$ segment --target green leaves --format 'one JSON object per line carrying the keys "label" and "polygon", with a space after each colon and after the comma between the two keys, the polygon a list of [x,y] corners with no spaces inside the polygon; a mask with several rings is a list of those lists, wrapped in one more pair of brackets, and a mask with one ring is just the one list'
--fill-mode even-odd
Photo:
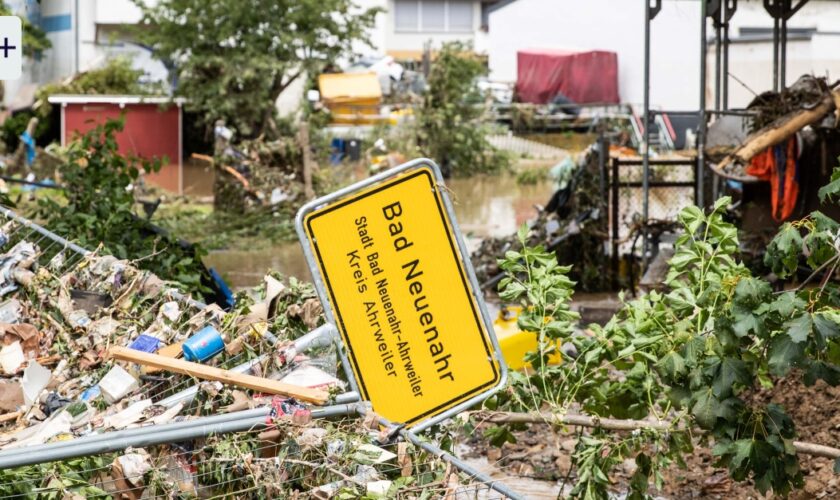
{"label": "green leaves", "polygon": [[776,274],[781,278],[785,278],[793,274],[797,267],[799,260],[799,256],[802,250],[803,241],[798,228],[790,223],[785,223],[769,245],[764,257],[764,263]]}
{"label": "green leaves", "polygon": [[[573,401],[587,412],[618,418],[637,418],[674,413],[675,408],[683,410],[716,441],[714,452],[736,481],[751,478],[758,489],[784,495],[803,481],[793,443],[795,429],[791,418],[777,405],[760,406],[753,394],[761,387],[773,388],[775,377],[790,376],[791,368],[800,368],[807,385],[821,379],[834,386],[840,383],[840,287],[825,275],[819,286],[774,293],[768,281],[752,275],[736,258],[738,252],[737,229],[723,219],[728,200],[719,200],[709,215],[694,207],[685,208],[678,217],[686,232],[677,239],[667,279],[668,292],[652,292],[627,303],[605,327],[591,327],[591,335],[572,336],[563,310],[572,290],[565,271],[538,248],[509,253],[502,263],[508,274],[502,292],[525,307],[519,325],[575,344],[581,355],[560,367],[537,365],[543,373],[531,377],[520,375],[516,395],[522,402],[532,398],[537,406],[562,400],[564,410]],[[811,252],[805,263],[833,272],[837,224],[817,213],[806,221],[784,225],[768,249],[768,262],[781,277],[795,274],[804,250]],[[572,495],[596,497],[606,495],[607,474],[615,457],[625,456],[630,446],[597,430],[591,438],[581,439],[574,456],[581,475]],[[641,496],[665,453],[639,454],[649,449],[634,437],[627,438],[637,452],[640,473],[631,480],[631,495]],[[572,399],[546,399],[554,387],[574,387]],[[530,392],[523,391],[520,380],[528,381]],[[671,459],[683,452],[669,449]]]}
{"label": "green leaves", "polygon": [[499,426],[493,426],[488,428],[484,432],[484,437],[488,439],[491,445],[498,447],[502,446],[506,443],[516,443],[516,438],[513,434],[507,427]]}
{"label": "green leaves", "polygon": [[714,393],[717,397],[725,397],[732,393],[732,388],[735,383],[745,386],[749,385],[752,381],[752,376],[745,363],[740,359],[728,357],[722,360],[720,364],[712,386]]}
{"label": "green leaves", "polygon": [[778,335],[771,340],[769,351],[768,365],[771,373],[777,376],[784,376],[795,366],[802,360],[805,352],[805,347],[804,343],[800,343],[793,340],[791,336],[785,333]]}
{"label": "green leaves", "polygon": [[787,322],[784,326],[787,330],[787,333],[790,337],[792,341],[798,343],[805,342],[810,336],[813,324],[810,313],[805,313],[792,320]]}
{"label": "green leaves", "polygon": [[667,377],[673,380],[687,373],[685,359],[678,353],[674,351],[670,351],[664,355],[657,364],[657,367],[661,369]]}
{"label": "green leaves", "polygon": [[829,202],[840,198],[840,168],[835,168],[832,174],[830,183],[828,185],[821,187],[818,193],[821,203]]}
{"label": "green leaves", "polygon": [[840,313],[835,309],[815,313],[812,318],[815,329],[818,335],[820,345],[824,345],[830,340],[840,338]]}
{"label": "green leaves", "polygon": [[699,426],[705,429],[712,429],[716,423],[719,403],[713,394],[711,389],[702,391],[696,398],[695,402],[691,409],[691,412]]}

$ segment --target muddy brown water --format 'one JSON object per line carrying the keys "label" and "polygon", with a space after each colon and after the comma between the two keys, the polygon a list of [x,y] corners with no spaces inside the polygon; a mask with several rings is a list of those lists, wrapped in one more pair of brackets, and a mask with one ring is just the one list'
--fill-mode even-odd
{"label": "muddy brown water", "polygon": [[[481,238],[511,234],[522,224],[536,215],[535,205],[546,205],[552,192],[552,182],[542,182],[535,185],[519,186],[514,176],[479,176],[463,179],[452,179],[446,182],[455,209],[457,221],[471,251]],[[268,270],[275,270],[287,275],[307,280],[311,279],[300,245],[297,240],[265,249],[253,251],[242,251],[224,250],[211,252],[205,259],[205,263],[219,272],[233,288],[239,289],[258,285]]]}

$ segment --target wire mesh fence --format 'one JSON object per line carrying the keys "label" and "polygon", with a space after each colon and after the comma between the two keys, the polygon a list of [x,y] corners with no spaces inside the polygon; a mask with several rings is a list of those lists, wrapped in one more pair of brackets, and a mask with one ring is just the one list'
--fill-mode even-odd
{"label": "wire mesh fence", "polygon": [[[314,497],[327,497],[343,492],[351,496],[379,492],[398,497],[416,496],[420,491],[435,497],[456,494],[458,498],[493,498],[506,489],[433,445],[411,439],[381,441],[379,430],[362,427],[350,404],[308,409],[298,416],[296,401],[255,394],[240,394],[216,382],[199,382],[191,376],[163,372],[133,371],[139,383],[122,401],[108,402],[98,393],[88,398],[88,393],[115,364],[101,355],[113,344],[123,345],[143,332],[172,345],[208,322],[232,334],[248,308],[227,313],[186,297],[155,277],[113,257],[79,247],[6,209],[0,210],[0,230],[0,315],[37,324],[49,353],[36,359],[51,369],[52,386],[39,392],[38,402],[19,411],[15,418],[0,422],[0,498],[274,498],[303,492]],[[279,340],[269,333],[245,344],[239,352],[221,352],[213,363],[220,368],[250,372],[276,379],[307,363],[338,367],[335,350],[305,337],[324,333],[318,329],[300,338]],[[85,299],[80,292],[108,298],[108,305],[91,314],[76,306]],[[44,399],[58,394],[65,402],[46,415]],[[52,419],[81,403],[80,412],[65,422]],[[337,395],[334,399],[352,401],[359,396],[350,393]],[[329,422],[310,423],[309,418],[332,418]],[[315,348],[303,356],[298,355],[314,342]],[[256,405],[254,410],[234,411]],[[385,454],[385,460],[370,454]]]}
{"label": "wire mesh fence", "polygon": [[[629,256],[634,259],[646,260],[651,251],[656,252],[663,238],[663,234],[672,232],[679,212],[683,207],[693,204],[696,198],[696,161],[692,158],[662,159],[650,159],[647,188],[644,182],[644,168],[641,160],[613,157],[609,169],[609,180],[610,242],[612,258],[613,276],[619,276],[621,256]],[[647,201],[647,219],[645,219],[645,205]]]}

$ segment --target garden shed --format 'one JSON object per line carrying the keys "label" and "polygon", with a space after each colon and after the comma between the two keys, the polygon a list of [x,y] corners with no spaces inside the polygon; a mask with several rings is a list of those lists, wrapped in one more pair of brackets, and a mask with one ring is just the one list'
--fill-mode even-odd
{"label": "garden shed", "polygon": [[179,194],[183,193],[183,125],[182,114],[183,100],[157,96],[101,95],[57,95],[49,97],[49,103],[61,105],[61,143],[63,147],[78,136],[111,118],[125,117],[124,129],[116,137],[121,153],[149,159],[158,158],[162,164],[159,172],[146,176],[146,180],[151,184]]}

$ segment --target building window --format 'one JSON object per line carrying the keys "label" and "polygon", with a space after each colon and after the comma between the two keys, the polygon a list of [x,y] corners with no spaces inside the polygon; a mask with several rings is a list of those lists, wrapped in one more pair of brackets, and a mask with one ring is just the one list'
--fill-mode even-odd
{"label": "building window", "polygon": [[469,0],[394,0],[394,13],[395,31],[400,32],[427,32],[450,33],[469,33],[473,31],[473,2]]}

